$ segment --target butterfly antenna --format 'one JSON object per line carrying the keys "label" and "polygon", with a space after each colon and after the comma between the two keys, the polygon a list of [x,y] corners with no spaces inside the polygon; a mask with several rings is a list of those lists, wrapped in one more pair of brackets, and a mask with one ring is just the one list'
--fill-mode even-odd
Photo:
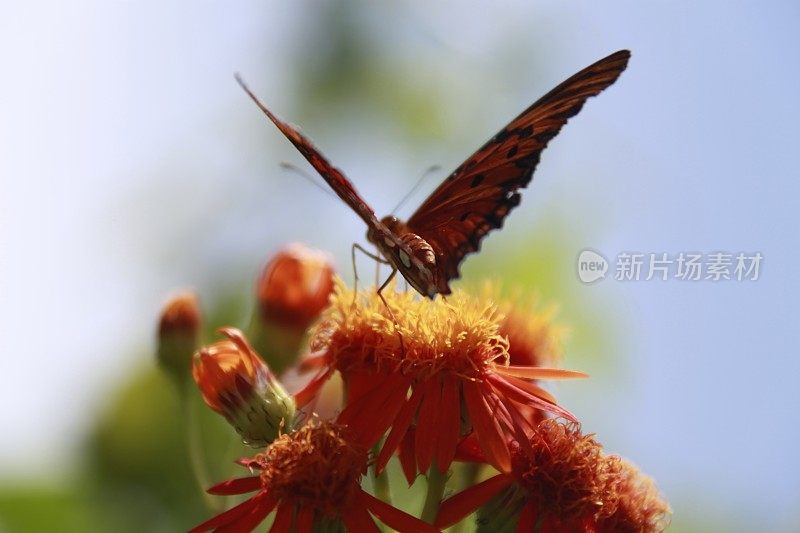
{"label": "butterfly antenna", "polygon": [[324,193],[336,199],[336,197],[329,189],[323,186],[318,182],[309,174],[302,169],[291,163],[287,162],[281,162],[280,165],[282,169],[294,172],[298,174],[320,190]]}
{"label": "butterfly antenna", "polygon": [[442,169],[440,165],[432,165],[423,173],[416,183],[412,188],[400,201],[392,211],[391,214],[394,215],[411,197],[419,188],[428,176],[429,176],[433,173],[437,172]]}

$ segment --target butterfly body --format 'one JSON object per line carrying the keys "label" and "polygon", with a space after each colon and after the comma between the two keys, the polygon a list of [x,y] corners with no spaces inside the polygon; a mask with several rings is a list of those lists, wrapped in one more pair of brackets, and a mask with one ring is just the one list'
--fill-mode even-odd
{"label": "butterfly body", "polygon": [[630,55],[628,50],[620,50],[581,70],[557,86],[527,108],[489,140],[445,179],[405,223],[392,216],[379,219],[342,172],[329,163],[313,144],[294,127],[282,121],[269,111],[237,76],[239,83],[265,114],[296,147],[341,199],[351,207],[367,226],[367,239],[374,244],[393,269],[392,275],[399,271],[418,292],[430,298],[451,293],[449,283],[460,276],[459,267],[466,256],[479,250],[482,239],[491,231],[502,227],[505,218],[520,202],[520,190],[529,184],[542,152],[552,138],[556,136],[566,122],[580,111],[587,99],[598,94],[613,83],[626,68]]}
{"label": "butterfly body", "polygon": [[391,265],[394,269],[400,272],[413,288],[421,294],[433,299],[439,292],[436,280],[436,258],[431,245],[419,236],[411,232],[403,223],[393,216],[386,216],[378,224],[370,226],[367,233],[367,240],[377,247],[382,255]]}

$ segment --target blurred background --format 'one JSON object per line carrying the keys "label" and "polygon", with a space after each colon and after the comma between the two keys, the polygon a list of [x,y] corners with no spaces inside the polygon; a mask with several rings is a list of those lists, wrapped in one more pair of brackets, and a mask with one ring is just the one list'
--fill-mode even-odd
{"label": "blurred background", "polygon": [[[195,287],[213,324],[245,322],[252,303],[253,281],[266,258],[286,241],[302,241],[331,252],[348,281],[350,243],[363,240],[364,224],[344,205],[278,165],[282,160],[310,168],[234,83],[238,71],[275,112],[304,129],[381,215],[388,213],[431,164],[443,166],[398,213],[406,218],[438,182],[512,117],[569,75],[621,47],[633,50],[632,62],[617,84],[589,103],[549,146],[520,207],[465,265],[463,287],[491,278],[533,292],[560,307],[559,320],[570,327],[565,366],[589,371],[591,380],[558,386],[558,397],[611,452],[623,454],[655,478],[674,509],[672,531],[797,531],[800,527],[800,471],[798,419],[797,278],[798,164],[800,8],[795,2],[494,2],[490,4],[408,1],[379,6],[365,0],[325,2],[158,2],[6,3],[0,6],[0,305],[0,432],[0,531],[175,531],[209,515],[189,473],[176,394],[153,366],[154,330],[160,306],[173,288]],[[764,259],[756,282],[602,281],[589,287],[577,280],[576,257],[587,246],[611,259],[621,252],[761,252]]]}

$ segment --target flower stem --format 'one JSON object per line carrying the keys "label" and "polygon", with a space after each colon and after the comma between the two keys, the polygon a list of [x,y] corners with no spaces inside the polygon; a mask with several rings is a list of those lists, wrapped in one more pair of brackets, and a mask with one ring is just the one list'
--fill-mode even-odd
{"label": "flower stem", "polygon": [[[461,463],[459,471],[457,488],[455,490],[460,491],[475,485],[480,477],[483,465],[480,463]],[[451,533],[463,533],[471,522],[465,518],[456,524],[450,529]]]}
{"label": "flower stem", "polygon": [[430,468],[427,477],[427,484],[428,484],[425,502],[420,518],[428,523],[433,524],[438,513],[440,504],[442,500],[448,477],[448,475],[440,472],[437,465],[433,464]]}
{"label": "flower stem", "polygon": [[190,392],[188,387],[184,387],[181,393],[184,410],[185,430],[188,447],[190,464],[197,484],[203,497],[204,502],[209,509],[213,511],[219,510],[218,502],[205,491],[210,485],[210,478],[206,467],[205,454],[203,448],[202,440],[199,429],[198,411],[194,396]]}
{"label": "flower stem", "polygon": [[[392,499],[388,475],[388,471],[385,467],[382,473],[379,476],[376,471],[376,466],[374,463],[371,469],[375,496],[386,503],[390,505],[392,504]],[[374,457],[378,455],[380,448],[380,441],[373,449]]]}

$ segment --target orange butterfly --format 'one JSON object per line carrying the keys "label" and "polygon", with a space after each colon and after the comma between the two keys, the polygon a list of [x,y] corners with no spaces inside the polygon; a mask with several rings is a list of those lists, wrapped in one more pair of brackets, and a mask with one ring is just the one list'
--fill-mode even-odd
{"label": "orange butterfly", "polygon": [[553,89],[520,114],[449,175],[405,223],[390,215],[380,220],[357,192],[349,180],[322,155],[305,136],[270,112],[237,75],[237,81],[267,116],[295,146],[331,187],[368,225],[367,239],[376,246],[387,263],[391,265],[392,272],[380,292],[399,271],[418,292],[430,298],[451,293],[449,282],[460,276],[459,267],[465,256],[479,250],[481,240],[491,231],[501,227],[506,216],[520,201],[519,189],[527,186],[539,161],[541,152],[569,119],[580,111],[586,100],[612,85],[626,68],[630,55],[629,51],[621,50],[585,68]]}

